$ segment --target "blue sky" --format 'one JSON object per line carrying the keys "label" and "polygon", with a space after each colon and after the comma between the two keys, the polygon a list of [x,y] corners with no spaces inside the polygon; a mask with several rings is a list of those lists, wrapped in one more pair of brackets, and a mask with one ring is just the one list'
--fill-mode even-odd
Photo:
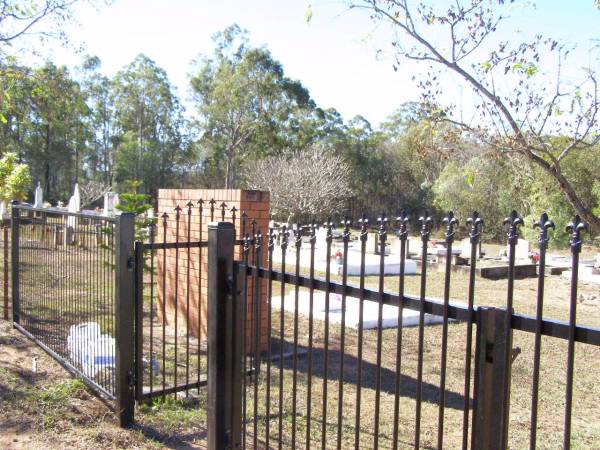
{"label": "blue sky", "polygon": [[[391,34],[386,28],[376,28],[364,12],[349,11],[344,0],[312,1],[313,19],[308,25],[304,18],[309,2],[302,0],[114,0],[113,5],[100,7],[80,6],[76,11],[77,24],[67,29],[74,43],[84,44],[84,52],[101,57],[104,72],[111,75],[128,63],[139,53],[144,53],[166,70],[179,95],[184,99],[188,97],[187,82],[191,67],[190,62],[200,54],[210,54],[212,50],[211,36],[234,22],[249,31],[252,45],[265,45],[282,64],[287,75],[302,81],[320,107],[336,107],[347,120],[360,113],[376,125],[392,113],[401,103],[419,98],[411,76],[420,70],[416,63],[405,63],[397,73],[393,71],[390,56],[377,56],[377,49],[385,48]],[[513,36],[530,35],[534,32],[552,36],[579,45],[570,67],[575,78],[576,69],[588,62],[591,39],[600,39],[600,13],[592,0],[546,0],[537,2],[535,7],[514,8],[511,20],[500,36],[509,39]],[[44,55],[62,64],[73,66],[81,60],[72,47],[64,49],[52,44],[44,50]],[[454,97],[466,95],[453,84],[448,79],[447,94]]]}

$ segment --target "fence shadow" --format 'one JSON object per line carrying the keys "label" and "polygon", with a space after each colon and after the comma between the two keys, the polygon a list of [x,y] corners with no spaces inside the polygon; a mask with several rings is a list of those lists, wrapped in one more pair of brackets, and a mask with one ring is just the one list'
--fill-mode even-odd
{"label": "fence shadow", "polygon": [[[362,360],[362,377],[361,384],[362,388],[375,390],[377,378],[377,364]],[[358,359],[353,355],[344,353],[344,383],[357,384]],[[327,372],[329,380],[336,380],[340,378],[339,368],[341,353],[338,349],[330,348],[328,352],[328,368]],[[381,366],[381,377],[380,390],[391,395],[395,395],[396,372]],[[400,382],[400,396],[416,399],[417,379],[401,373]],[[324,368],[324,348],[312,348],[312,375],[323,379],[325,373]],[[422,401],[434,404],[439,404],[440,392],[439,386],[422,381]],[[445,406],[457,410],[462,410],[464,406],[464,395],[446,389],[445,396]],[[308,363],[307,359],[308,347],[298,345],[298,358],[297,367],[298,373],[308,374]],[[293,370],[293,359],[288,349],[293,349],[293,343],[284,339],[284,369]],[[272,349],[279,349],[279,339],[272,338]],[[279,367],[278,357],[272,363],[272,370]],[[277,355],[278,350],[271,353]]]}

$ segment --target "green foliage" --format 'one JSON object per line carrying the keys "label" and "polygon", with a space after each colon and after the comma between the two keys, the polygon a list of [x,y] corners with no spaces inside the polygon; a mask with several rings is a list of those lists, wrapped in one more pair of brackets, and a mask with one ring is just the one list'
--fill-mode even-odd
{"label": "green foliage", "polygon": [[0,201],[20,200],[24,200],[31,186],[31,177],[29,169],[27,165],[18,163],[17,154],[8,152],[0,160]]}
{"label": "green foliage", "polygon": [[150,195],[144,194],[138,192],[143,182],[136,180],[129,180],[124,184],[129,192],[123,192],[119,194],[119,204],[115,206],[118,210],[127,213],[131,213],[135,214],[135,240],[142,241],[146,241],[148,237],[148,227],[153,223],[154,219],[146,217],[146,214],[152,206],[149,202],[151,199]]}
{"label": "green foliage", "polygon": [[472,159],[464,166],[459,166],[453,162],[449,163],[443,170],[433,186],[434,204],[441,212],[453,211],[462,223],[475,211],[479,212],[485,223],[485,239],[503,240],[504,236],[502,221],[513,208],[519,209],[517,192],[516,188],[512,185],[510,171],[497,161],[492,161],[484,157],[477,157]]}

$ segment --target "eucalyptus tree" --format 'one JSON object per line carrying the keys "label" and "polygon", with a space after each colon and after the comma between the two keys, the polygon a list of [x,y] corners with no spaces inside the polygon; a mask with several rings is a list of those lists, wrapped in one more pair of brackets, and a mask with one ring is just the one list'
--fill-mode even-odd
{"label": "eucalyptus tree", "polygon": [[205,151],[205,168],[213,172],[213,177],[221,180],[223,186],[231,188],[236,185],[239,169],[246,158],[263,156],[280,151],[287,147],[292,136],[296,117],[305,114],[314,108],[314,103],[300,82],[286,77],[282,65],[264,48],[252,48],[249,44],[247,33],[234,25],[214,35],[215,51],[211,57],[201,57],[196,63],[197,68],[191,79],[192,92],[200,118],[201,144]]}
{"label": "eucalyptus tree", "polygon": [[127,180],[138,180],[142,182],[142,188],[148,193],[153,193],[160,187],[172,186],[178,183],[178,177],[188,165],[190,156],[190,147],[185,132],[184,110],[169,81],[166,72],[144,55],[138,55],[133,62],[117,73],[113,81],[113,106],[116,116],[115,126],[117,135],[114,161],[115,181],[122,184]]}

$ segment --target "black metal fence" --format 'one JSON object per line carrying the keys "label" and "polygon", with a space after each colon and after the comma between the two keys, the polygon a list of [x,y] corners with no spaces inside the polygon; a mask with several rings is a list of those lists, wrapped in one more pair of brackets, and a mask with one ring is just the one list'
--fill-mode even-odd
{"label": "black metal fence", "polygon": [[[527,422],[529,448],[542,443],[538,437],[542,336],[566,342],[566,350],[557,356],[564,361],[562,430],[563,449],[571,447],[576,342],[600,346],[600,329],[576,325],[579,256],[582,233],[587,227],[576,217],[570,226],[572,259],[568,322],[544,319],[545,259],[549,230],[553,225],[544,214],[535,225],[539,230],[539,270],[535,317],[514,313],[515,251],[522,219],[514,212],[506,219],[508,252],[505,308],[477,307],[487,301],[476,297],[477,254],[483,221],[475,214],[467,220],[471,247],[467,291],[461,296],[466,303],[450,302],[454,234],[459,221],[450,213],[444,220],[443,280],[442,300],[428,298],[428,248],[433,222],[427,215],[419,219],[420,253],[419,295],[406,295],[408,216],[400,215],[393,226],[385,217],[378,220],[376,264],[367,252],[368,219],[361,219],[358,234],[352,231],[348,220],[342,222],[335,237],[333,223],[325,223],[324,242],[317,243],[317,226],[302,226],[246,237],[243,260],[233,262],[234,272],[242,273],[235,288],[239,299],[244,299],[247,286],[254,286],[252,302],[241,300],[243,317],[261,318],[261,311],[248,309],[267,307],[267,346],[261,345],[262,322],[244,320],[249,330],[241,333],[242,374],[249,365],[252,374],[243,382],[242,410],[238,437],[213,436],[219,443],[238,441],[242,448],[451,448],[502,449],[515,446],[513,437],[522,432],[522,422]],[[510,370],[520,350],[512,345],[514,332],[534,337],[533,359],[523,364],[532,371],[528,420],[510,421],[511,390],[522,389],[522,376],[515,378]],[[392,233],[398,235],[400,251],[393,263],[386,254],[386,242]],[[519,416],[523,415],[526,394],[519,390]],[[265,306],[256,300],[266,289],[268,300]],[[247,263],[262,260],[262,252],[268,253],[267,265]],[[559,428],[553,411],[551,428],[554,433]],[[560,370],[561,364],[554,361],[544,362]],[[414,322],[415,328],[404,328],[409,320]],[[396,275],[386,275],[393,264]],[[553,339],[549,346],[561,348]],[[372,322],[366,330],[367,315]],[[433,321],[440,326],[426,326]]]}
{"label": "black metal fence", "polygon": [[[14,326],[37,343],[48,353],[105,399],[118,401],[116,405],[123,423],[127,422],[127,414],[131,414],[132,403],[127,407],[122,402],[130,389],[133,358],[128,353],[126,342],[133,339],[133,306],[127,274],[131,271],[129,247],[133,245],[133,216],[128,213],[113,219],[96,214],[70,213],[57,209],[39,209],[13,203],[11,227],[12,279],[12,315]],[[131,313],[126,310],[129,301]]]}
{"label": "black metal fence", "polygon": [[[198,407],[207,408],[209,448],[460,448],[489,449],[527,446],[534,448],[541,443],[537,430],[558,432],[557,418],[540,420],[545,377],[560,384],[560,417],[563,449],[572,446],[573,406],[582,390],[577,384],[575,342],[586,344],[581,354],[599,356],[584,349],[600,347],[600,329],[577,325],[579,253],[585,225],[576,217],[571,225],[571,273],[567,322],[545,318],[544,300],[546,252],[551,221],[544,214],[536,224],[539,231],[539,261],[534,316],[514,312],[515,288],[518,278],[515,254],[522,219],[514,212],[506,219],[508,255],[506,284],[499,280],[493,288],[505,294],[504,308],[483,307],[488,301],[476,291],[479,248],[483,221],[476,213],[466,221],[470,247],[464,291],[453,292],[453,249],[458,220],[450,213],[443,222],[444,235],[436,273],[428,261],[433,221],[426,215],[419,218],[420,228],[409,230],[409,217],[403,213],[393,221],[382,217],[373,225],[364,217],[355,222],[315,224],[268,230],[264,235],[244,216],[224,206],[204,216],[201,203],[163,213],[149,229],[149,242],[134,242],[133,216],[124,214],[115,219],[14,205],[12,225],[13,318],[15,326],[105,397],[116,401],[122,424],[132,423],[134,394],[138,402],[167,398],[201,397]],[[513,362],[519,353],[513,341],[522,342],[533,339],[531,360]],[[409,231],[416,232],[421,246],[409,256]],[[89,358],[97,349],[103,358],[91,366]],[[542,359],[544,349],[552,349],[552,360]],[[393,237],[398,252],[386,252]],[[102,344],[90,349],[88,335]],[[514,435],[528,434],[515,445]],[[518,423],[511,416],[511,407],[518,412]],[[241,224],[239,230],[223,220]],[[431,291],[440,292],[439,299],[432,298]]]}

